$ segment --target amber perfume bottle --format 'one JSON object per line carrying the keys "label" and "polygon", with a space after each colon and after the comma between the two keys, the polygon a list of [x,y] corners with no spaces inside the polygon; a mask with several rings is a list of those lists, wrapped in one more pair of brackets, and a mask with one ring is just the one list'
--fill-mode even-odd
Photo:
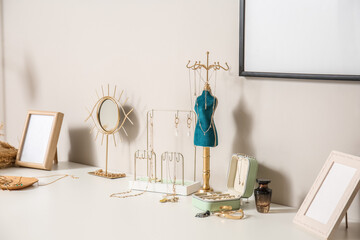
{"label": "amber perfume bottle", "polygon": [[259,185],[254,191],[256,207],[258,212],[263,213],[268,213],[270,209],[270,207],[272,191],[269,187],[268,189],[268,185],[271,181],[268,179],[256,179],[256,180]]}

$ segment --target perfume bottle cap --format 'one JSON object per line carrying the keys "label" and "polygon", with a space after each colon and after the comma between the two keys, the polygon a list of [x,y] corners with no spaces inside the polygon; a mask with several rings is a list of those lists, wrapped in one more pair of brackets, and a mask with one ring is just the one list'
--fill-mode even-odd
{"label": "perfume bottle cap", "polygon": [[268,184],[272,181],[269,179],[256,179],[256,182],[259,184]]}

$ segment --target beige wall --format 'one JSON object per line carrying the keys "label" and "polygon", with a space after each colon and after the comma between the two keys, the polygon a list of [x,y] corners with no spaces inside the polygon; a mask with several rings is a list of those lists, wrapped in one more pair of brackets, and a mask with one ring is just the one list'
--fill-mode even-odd
{"label": "beige wall", "polygon": [[[59,153],[62,161],[70,160],[104,167],[104,148],[90,138],[88,131],[89,125],[84,123],[86,115],[85,107],[90,107],[91,98],[101,84],[110,83],[126,90],[130,105],[135,108],[134,116],[136,127],[131,130],[130,137],[119,147],[110,149],[110,156],[117,158],[110,163],[112,168],[132,172],[132,157],[135,150],[144,148],[146,143],[145,118],[147,109],[190,109],[188,74],[185,65],[189,59],[203,60],[208,49],[211,53],[211,58],[220,62],[227,61],[232,68],[230,72],[218,74],[216,94],[220,102],[215,117],[219,135],[219,147],[212,149],[211,174],[211,183],[215,189],[225,190],[228,163],[232,153],[243,152],[256,156],[260,164],[259,176],[271,179],[275,202],[293,206],[299,206],[332,149],[360,156],[360,87],[359,82],[315,81],[239,78],[238,73],[239,15],[238,1],[192,1],[188,0],[178,1],[152,0],[121,1],[79,0],[73,1],[20,0],[16,1],[4,0],[5,94],[7,141],[18,146],[27,109],[60,111],[66,113],[59,144]],[[359,218],[359,198],[355,198],[349,218]],[[202,176],[200,160],[198,177]],[[187,148],[181,151],[189,153],[193,149]]]}
{"label": "beige wall", "polygon": [[[2,42],[3,36],[3,19],[1,16],[0,21],[0,27],[1,25],[0,33],[0,37],[1,41],[0,46],[0,123],[4,123],[5,119],[5,101],[4,103],[5,97],[4,75],[3,54],[3,40]],[[2,17],[3,8],[2,2],[2,0],[0,3],[0,11]],[[5,129],[2,129],[2,131],[0,134],[6,134],[5,133]],[[3,140],[4,136],[0,135],[0,139]]]}

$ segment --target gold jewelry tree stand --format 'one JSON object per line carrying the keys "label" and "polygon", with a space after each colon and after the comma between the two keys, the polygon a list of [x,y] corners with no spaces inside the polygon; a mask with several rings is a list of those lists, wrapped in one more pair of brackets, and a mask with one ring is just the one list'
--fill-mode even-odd
{"label": "gold jewelry tree stand", "polygon": [[[116,85],[114,88],[113,96],[110,96],[110,88],[107,84],[107,94],[105,94],[103,86],[101,86],[102,95],[100,98],[97,92],[96,93],[98,100],[94,105],[91,111],[88,111],[89,115],[85,120],[85,122],[92,119],[94,125],[90,132],[91,134],[96,127],[97,131],[95,141],[100,133],[102,136],[101,144],[102,146],[105,136],[106,142],[106,165],[105,172],[101,169],[94,172],[89,172],[89,174],[113,179],[116,178],[126,177],[125,173],[112,173],[108,172],[108,148],[109,136],[113,136],[114,145],[116,146],[115,134],[122,130],[126,136],[128,135],[124,127],[125,123],[127,119],[133,126],[133,123],[129,117],[129,114],[133,111],[132,107],[127,113],[124,108],[124,107],[128,99],[127,97],[123,103],[121,103],[121,98],[124,91],[121,92],[118,98],[116,96]],[[92,115],[95,113],[95,116]]]}
{"label": "gold jewelry tree stand", "polygon": [[[215,71],[223,69],[224,71],[228,71],[229,67],[227,63],[225,62],[226,67],[221,66],[218,61],[213,63],[214,64],[209,65],[209,52],[208,50],[206,54],[207,56],[206,65],[201,63],[201,61],[195,61],[194,65],[189,65],[191,61],[189,60],[187,65],[186,66],[187,68],[195,71],[204,69],[206,72],[206,81],[205,83],[204,90],[211,91],[210,85],[209,82],[209,71],[211,70]],[[210,192],[214,190],[210,187],[209,178],[210,180],[210,147],[203,147],[203,185],[199,192]]]}

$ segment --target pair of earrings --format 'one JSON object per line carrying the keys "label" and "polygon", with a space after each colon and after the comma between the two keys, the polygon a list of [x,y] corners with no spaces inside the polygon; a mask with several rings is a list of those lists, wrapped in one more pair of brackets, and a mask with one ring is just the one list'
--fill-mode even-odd
{"label": "pair of earrings", "polygon": [[[191,134],[191,130],[192,118],[191,111],[188,115],[187,113],[187,119],[186,121],[188,130],[187,135],[188,136],[192,135]],[[175,136],[177,137],[179,135],[179,131],[178,127],[180,122],[179,116],[179,112],[178,111],[175,115]]]}

